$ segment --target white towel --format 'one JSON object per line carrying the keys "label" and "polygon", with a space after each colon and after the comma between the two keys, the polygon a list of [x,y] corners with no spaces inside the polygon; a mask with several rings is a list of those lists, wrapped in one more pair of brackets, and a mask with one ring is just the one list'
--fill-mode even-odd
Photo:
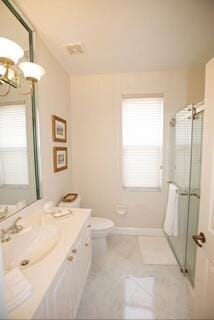
{"label": "white towel", "polygon": [[20,304],[22,303],[28,298],[32,295],[32,287],[31,283],[27,280],[21,271],[17,268],[10,271],[5,275],[6,295],[6,301],[7,303],[8,311],[10,311],[15,308]]}
{"label": "white towel", "polygon": [[53,214],[54,217],[58,218],[67,216],[72,214],[72,211],[69,209],[64,208],[60,209],[61,208],[56,208],[56,212],[54,213]]}
{"label": "white towel", "polygon": [[178,189],[173,183],[169,184],[168,197],[167,207],[166,212],[164,224],[164,229],[166,233],[170,236],[177,236],[178,234],[178,198],[179,196]]}

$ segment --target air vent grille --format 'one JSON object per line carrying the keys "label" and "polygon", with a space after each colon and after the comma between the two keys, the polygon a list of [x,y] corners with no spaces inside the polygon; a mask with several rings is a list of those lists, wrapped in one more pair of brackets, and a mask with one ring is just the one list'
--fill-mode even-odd
{"label": "air vent grille", "polygon": [[74,44],[70,44],[65,46],[70,55],[81,55],[86,54],[86,51],[84,46],[83,43],[72,43]]}

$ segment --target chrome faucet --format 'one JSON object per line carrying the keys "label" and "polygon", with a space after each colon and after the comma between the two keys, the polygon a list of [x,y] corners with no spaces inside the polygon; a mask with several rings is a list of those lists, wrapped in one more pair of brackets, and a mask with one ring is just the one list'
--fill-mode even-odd
{"label": "chrome faucet", "polygon": [[9,234],[8,230],[6,230],[2,229],[1,232],[1,242],[3,243],[7,242],[11,240],[10,234]]}
{"label": "chrome faucet", "polygon": [[13,225],[8,229],[8,232],[11,234],[15,234],[21,231],[22,229],[23,231],[23,227],[21,225],[17,224],[18,222],[21,218],[22,217],[18,217],[15,221]]}
{"label": "chrome faucet", "polygon": [[1,206],[0,204],[0,220],[4,218],[5,218],[5,217],[8,213],[8,206],[3,205]]}
{"label": "chrome faucet", "polygon": [[0,205],[0,213],[7,213],[8,211],[8,206],[2,205]]}
{"label": "chrome faucet", "polygon": [[11,240],[11,238],[10,234],[15,234],[21,231],[22,229],[23,231],[23,227],[21,225],[17,224],[18,222],[21,218],[22,217],[18,217],[14,222],[12,226],[5,230],[6,229],[2,229],[1,232],[1,241],[2,243],[7,242]]}

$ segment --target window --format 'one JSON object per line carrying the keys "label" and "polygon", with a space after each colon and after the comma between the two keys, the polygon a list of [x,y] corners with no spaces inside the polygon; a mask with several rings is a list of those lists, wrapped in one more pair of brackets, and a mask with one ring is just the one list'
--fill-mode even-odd
{"label": "window", "polygon": [[124,98],[122,101],[122,166],[123,176],[123,187],[126,188],[146,189],[150,190],[152,189],[156,190],[161,188],[161,176],[162,154],[163,126],[163,98]]}
{"label": "window", "polygon": [[11,185],[26,185],[29,183],[28,172],[27,141],[26,140],[26,107],[23,105],[8,105],[6,106],[0,106],[0,186]]}

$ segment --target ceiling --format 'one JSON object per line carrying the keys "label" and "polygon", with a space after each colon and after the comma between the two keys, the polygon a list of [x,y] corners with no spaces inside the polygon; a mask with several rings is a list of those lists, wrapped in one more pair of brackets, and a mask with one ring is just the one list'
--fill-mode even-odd
{"label": "ceiling", "polygon": [[[214,54],[214,0],[15,0],[18,5],[31,21],[52,52],[70,74],[85,74],[131,72],[148,70],[191,67],[206,63]],[[76,42],[83,42],[88,54],[80,56],[70,56],[64,45]]]}

